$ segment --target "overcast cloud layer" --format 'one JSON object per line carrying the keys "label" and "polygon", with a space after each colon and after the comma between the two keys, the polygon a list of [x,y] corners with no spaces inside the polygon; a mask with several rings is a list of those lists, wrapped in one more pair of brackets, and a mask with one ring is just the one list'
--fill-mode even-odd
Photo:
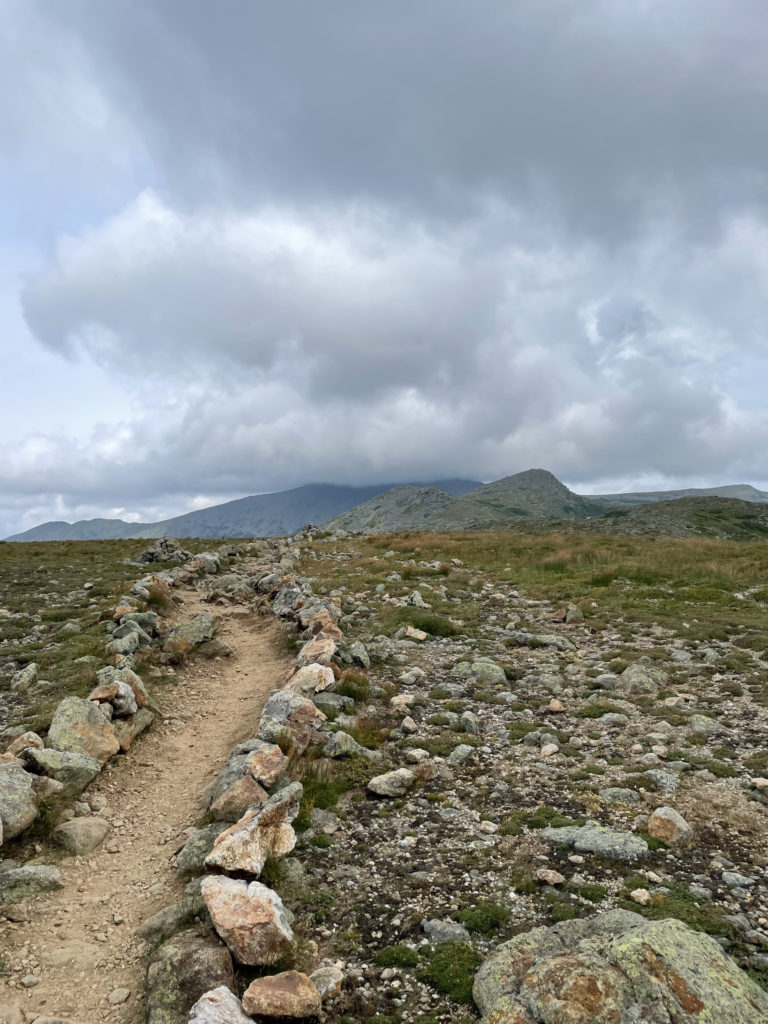
{"label": "overcast cloud layer", "polygon": [[489,479],[543,465],[580,491],[743,482],[768,487],[768,175],[768,9],[763,0],[431,0],[363,3],[358,0],[227,0],[0,0],[0,375],[0,536],[47,519],[111,515],[152,520],[239,495],[321,481],[355,483],[460,475]]}

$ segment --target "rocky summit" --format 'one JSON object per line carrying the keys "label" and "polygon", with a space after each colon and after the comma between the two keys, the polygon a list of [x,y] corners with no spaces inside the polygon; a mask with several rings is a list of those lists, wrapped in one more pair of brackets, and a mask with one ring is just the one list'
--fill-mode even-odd
{"label": "rocky summit", "polygon": [[[145,1020],[153,1024],[319,1019],[327,1024],[759,1024],[768,1011],[768,543],[631,536],[556,529],[359,534],[309,527],[288,538],[208,547],[198,540],[65,545],[34,552],[40,573],[21,573],[26,545],[0,546],[0,574],[5,573],[0,664],[0,696],[7,720],[0,757],[0,1012],[11,1021]],[[108,581],[97,595],[92,577]]]}

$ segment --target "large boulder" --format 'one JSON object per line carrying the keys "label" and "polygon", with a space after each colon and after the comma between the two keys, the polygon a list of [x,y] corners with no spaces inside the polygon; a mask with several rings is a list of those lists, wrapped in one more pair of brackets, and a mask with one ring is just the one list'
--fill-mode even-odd
{"label": "large boulder", "polygon": [[178,657],[182,657],[188,654],[197,646],[213,639],[215,631],[213,615],[207,611],[203,611],[168,631],[163,644],[164,651]]}
{"label": "large boulder", "polygon": [[534,929],[498,947],[477,972],[473,994],[485,1020],[497,1024],[624,1024],[631,1022],[647,1024],[704,1024],[753,1024],[768,1019],[768,994],[748,977],[711,937],[693,931],[675,918],[651,922],[634,913],[616,910],[592,917]]}
{"label": "large boulder", "polygon": [[48,734],[48,746],[57,750],[89,755],[97,760],[101,766],[121,749],[115,733],[115,729],[96,705],[89,701],[72,696],[63,699],[55,710]]}
{"label": "large boulder", "polygon": [[262,739],[248,742],[250,749],[246,755],[245,768],[247,773],[256,781],[266,787],[272,786],[286,767],[289,760],[277,744],[265,742]]}
{"label": "large boulder", "polygon": [[80,794],[101,771],[99,761],[89,755],[56,750],[50,748],[42,749],[28,748],[23,752],[22,759],[30,770],[60,782],[63,787],[63,795],[73,797]]}
{"label": "large boulder", "polygon": [[303,791],[302,783],[294,782],[272,796],[262,805],[251,809],[235,824],[218,836],[215,840],[213,848],[206,858],[205,865],[209,868],[217,868],[230,873],[244,872],[259,877],[268,857],[278,859],[285,856],[296,846],[296,836],[291,824],[297,816]]}
{"label": "large boulder", "polygon": [[322,1000],[319,992],[313,981],[306,975],[295,970],[291,970],[274,975],[257,979],[252,982],[243,994],[243,1009],[249,1014],[255,1017],[280,1018],[304,1018],[317,1015],[321,1011]]}
{"label": "large boulder", "polygon": [[18,762],[0,763],[0,821],[2,825],[2,838],[7,840],[18,835],[30,826],[37,817],[39,812],[33,785],[33,778]]}
{"label": "large boulder", "polygon": [[614,689],[618,692],[629,694],[655,694],[657,690],[664,687],[668,681],[668,674],[656,665],[650,658],[644,656],[634,663],[629,665],[620,675]]}
{"label": "large boulder", "polygon": [[215,821],[233,823],[239,821],[249,808],[264,803],[268,798],[268,792],[251,776],[246,774],[241,777],[231,784],[210,806],[210,814]]}
{"label": "large boulder", "polygon": [[109,821],[93,816],[75,817],[74,819],[60,823],[53,831],[53,840],[72,856],[85,856],[93,851],[103,842],[110,830]]}
{"label": "large boulder", "polygon": [[234,987],[234,972],[230,955],[227,948],[210,936],[203,937],[190,930],[176,935],[163,944],[152,956],[147,969],[147,1024],[187,1024],[191,1008],[205,992],[218,986]]}
{"label": "large boulder", "polygon": [[39,865],[14,868],[0,873],[0,906],[9,905],[34,896],[59,889],[63,887],[59,871],[55,867]]}
{"label": "large boulder", "polygon": [[588,821],[584,826],[547,827],[538,834],[541,839],[554,845],[566,845],[579,852],[594,853],[611,859],[623,861],[632,861],[648,854],[648,845],[643,838],[632,833],[612,829],[595,821]]}
{"label": "large boulder", "polygon": [[311,700],[287,690],[278,690],[269,698],[260,718],[259,735],[261,739],[274,743],[288,736],[295,753],[303,753],[311,743],[321,742],[324,738],[318,729],[326,717]]}
{"label": "large boulder", "polygon": [[311,698],[316,693],[321,692],[331,686],[335,680],[334,672],[330,667],[318,664],[311,664],[299,669],[291,678],[286,687],[299,695]]}
{"label": "large boulder", "polygon": [[329,665],[338,650],[338,639],[320,632],[309,640],[300,650],[297,656],[297,666],[301,668],[311,664]]}
{"label": "large boulder", "polygon": [[251,965],[267,965],[277,963],[291,950],[293,935],[283,903],[277,893],[257,881],[249,883],[222,876],[208,876],[202,880],[201,890],[215,929],[228,946],[233,956],[241,963]]}
{"label": "large boulder", "polygon": [[416,780],[416,775],[410,769],[400,768],[372,778],[367,785],[368,791],[378,796],[397,797],[404,796],[412,787]]}

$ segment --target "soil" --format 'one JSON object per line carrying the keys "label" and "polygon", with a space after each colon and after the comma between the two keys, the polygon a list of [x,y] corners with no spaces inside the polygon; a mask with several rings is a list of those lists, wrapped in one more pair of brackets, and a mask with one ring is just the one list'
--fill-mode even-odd
{"label": "soil", "polygon": [[[38,983],[24,992],[0,979],[0,1022],[7,1007],[16,1011],[11,1021],[61,1017],[84,1024],[137,1024],[144,1019],[144,978],[148,947],[134,932],[145,919],[181,897],[184,888],[174,870],[174,857],[206,810],[200,794],[219,771],[235,743],[256,734],[261,709],[271,692],[281,684],[288,672],[288,661],[277,642],[283,631],[275,621],[238,606],[214,609],[223,618],[218,637],[231,645],[233,656],[212,661],[193,660],[177,672],[178,686],[159,700],[163,712],[149,732],[137,740],[127,755],[112,760],[87,793],[103,793],[110,807],[103,814],[113,826],[104,844],[88,857],[64,859],[59,863],[64,889],[30,904],[27,922],[0,921],[0,950],[7,965],[24,965],[24,975],[33,975],[39,967]],[[193,590],[181,590],[183,619],[207,607]],[[127,1002],[112,1007],[107,998],[118,987],[131,990]],[[55,862],[46,850],[39,862]]]}

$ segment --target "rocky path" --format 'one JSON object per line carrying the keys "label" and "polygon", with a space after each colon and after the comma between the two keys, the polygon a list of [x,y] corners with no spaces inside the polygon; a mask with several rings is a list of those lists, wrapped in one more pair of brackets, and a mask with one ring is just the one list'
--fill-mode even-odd
{"label": "rocky path", "polygon": [[[193,662],[178,673],[178,686],[161,698],[163,716],[126,756],[113,760],[88,792],[89,799],[104,797],[107,806],[97,812],[113,826],[106,842],[88,857],[65,859],[60,865],[64,888],[48,898],[14,908],[16,921],[0,921],[0,953],[17,980],[21,967],[31,986],[22,991],[0,979],[0,1019],[15,1024],[60,1017],[83,1024],[110,1022],[135,1024],[144,1019],[143,997],[146,943],[135,934],[143,920],[181,896],[183,887],[173,867],[173,857],[205,810],[200,793],[217,772],[234,744],[255,733],[263,702],[284,677],[288,665],[276,641],[282,629],[273,621],[241,607],[219,609],[223,619],[219,635],[234,651],[232,658]],[[183,590],[182,615],[187,618],[205,607],[194,590]]]}

